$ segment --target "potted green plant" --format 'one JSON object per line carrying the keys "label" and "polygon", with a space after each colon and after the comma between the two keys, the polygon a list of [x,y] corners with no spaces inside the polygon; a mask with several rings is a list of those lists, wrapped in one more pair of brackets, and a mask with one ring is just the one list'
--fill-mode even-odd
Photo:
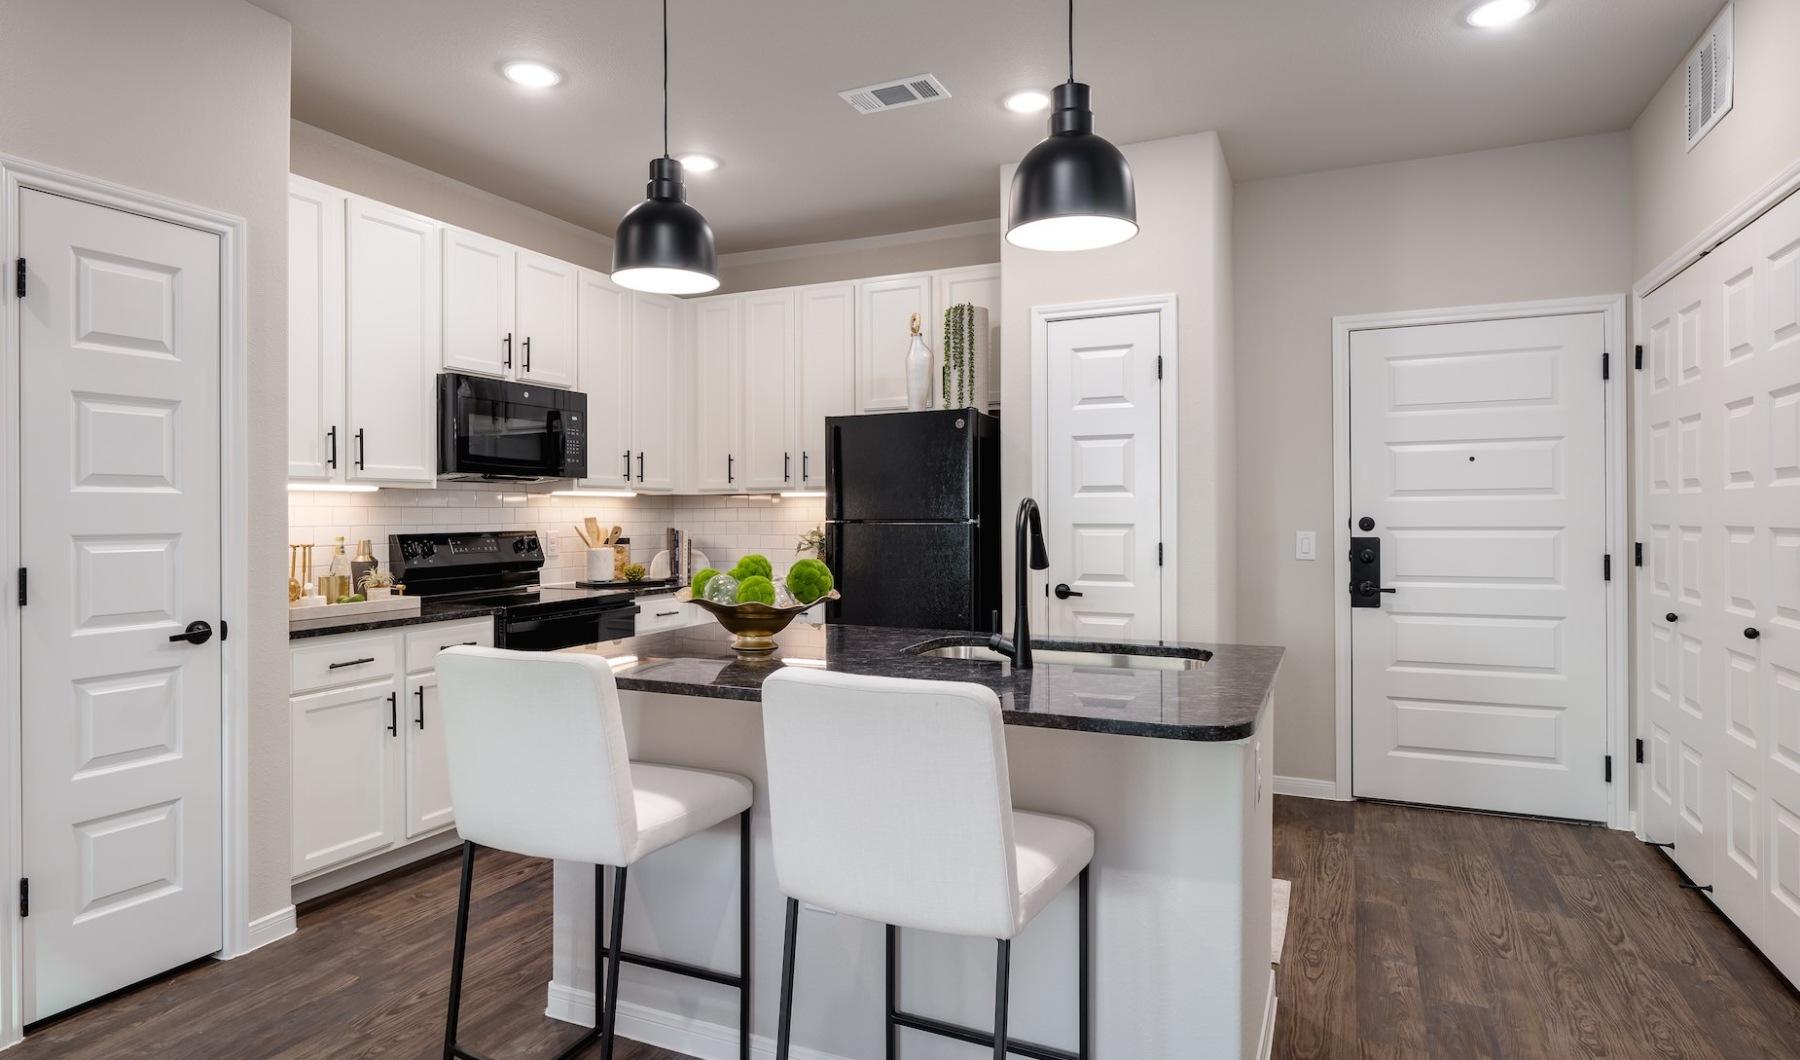
{"label": "potted green plant", "polygon": [[391,596],[395,582],[391,571],[379,567],[366,572],[361,581],[361,587],[365,598],[369,600],[384,599]]}
{"label": "potted green plant", "polygon": [[822,527],[815,527],[799,538],[795,550],[796,555],[803,555],[810,554],[814,559],[824,560],[825,556],[826,539]]}
{"label": "potted green plant", "polygon": [[946,409],[972,407],[976,402],[976,365],[980,348],[980,332],[985,331],[985,323],[979,319],[977,307],[970,303],[961,303],[945,310],[942,355],[942,407]]}

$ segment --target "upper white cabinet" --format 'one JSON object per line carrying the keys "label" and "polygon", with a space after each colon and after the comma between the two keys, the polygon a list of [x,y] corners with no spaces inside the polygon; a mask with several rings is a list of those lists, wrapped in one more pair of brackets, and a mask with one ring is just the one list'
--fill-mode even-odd
{"label": "upper white cabinet", "polygon": [[309,180],[294,178],[290,185],[289,203],[288,426],[289,478],[299,480],[329,481],[343,478],[344,370],[344,288],[346,194]]}
{"label": "upper white cabinet", "polygon": [[856,379],[859,411],[867,413],[907,409],[906,358],[910,347],[910,319],[917,313],[928,346],[932,346],[933,275],[925,273],[861,281],[857,282],[857,350]]}
{"label": "upper white cabinet", "polygon": [[740,422],[740,446],[735,468],[738,485],[751,491],[777,491],[793,488],[798,474],[794,424],[799,404],[795,390],[797,366],[796,294],[791,290],[774,290],[742,296],[742,341],[737,372]]}
{"label": "upper white cabinet", "polygon": [[347,472],[349,480],[391,483],[434,483],[436,475],[436,400],[431,380],[441,356],[441,242],[435,221],[355,196],[349,198],[346,232],[347,258],[346,301],[346,405],[350,447]]}
{"label": "upper white cabinet", "polygon": [[797,448],[795,478],[801,489],[821,489],[825,481],[826,417],[854,414],[856,410],[854,378],[856,286],[848,282],[803,288],[798,295],[799,334],[797,368],[798,409],[796,414],[793,445]]}
{"label": "upper white cabinet", "polygon": [[678,350],[676,304],[671,298],[627,291],[612,283],[605,273],[580,269],[578,280],[578,328],[579,376],[589,401],[588,476],[580,481],[581,487],[666,492],[674,488],[675,445],[677,416],[674,362]]}
{"label": "upper white cabinet", "polygon": [[[943,315],[951,306],[968,303],[988,311],[987,360],[977,367],[977,386],[986,391],[987,408],[998,408],[1001,400],[1000,378],[1001,286],[1000,266],[992,263],[935,273],[934,292],[937,311],[936,340],[927,339],[935,348],[942,345]],[[936,362],[940,373],[933,381],[941,380],[941,359]],[[940,384],[938,391],[940,405],[942,400]]]}
{"label": "upper white cabinet", "polygon": [[696,485],[702,492],[740,489],[740,435],[741,295],[725,295],[695,301],[693,305],[695,337],[695,385],[693,389],[696,450]]}
{"label": "upper white cabinet", "polygon": [[631,368],[632,437],[636,446],[633,489],[651,492],[671,492],[676,486],[675,470],[678,448],[678,428],[685,430],[689,418],[681,412],[685,398],[678,390],[679,322],[677,301],[671,297],[634,292],[632,299]]}
{"label": "upper white cabinet", "polygon": [[445,228],[443,238],[443,367],[451,370],[573,389],[577,378],[578,267],[466,230]]}

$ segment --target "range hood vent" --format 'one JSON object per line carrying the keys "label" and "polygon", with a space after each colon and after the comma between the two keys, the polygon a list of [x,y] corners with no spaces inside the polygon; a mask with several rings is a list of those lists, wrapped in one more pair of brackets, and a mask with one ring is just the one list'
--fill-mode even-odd
{"label": "range hood vent", "polygon": [[1686,147],[1690,152],[1733,106],[1733,9],[1729,4],[1708,29],[1686,61]]}
{"label": "range hood vent", "polygon": [[950,93],[935,76],[927,73],[869,86],[842,91],[838,94],[861,114],[868,114],[942,100],[950,98]]}

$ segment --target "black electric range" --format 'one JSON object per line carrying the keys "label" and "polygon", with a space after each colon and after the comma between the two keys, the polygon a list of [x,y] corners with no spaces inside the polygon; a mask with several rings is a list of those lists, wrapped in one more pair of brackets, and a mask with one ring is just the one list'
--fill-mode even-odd
{"label": "black electric range", "polygon": [[515,650],[547,651],[633,636],[638,608],[629,592],[540,586],[537,579],[546,559],[535,531],[474,531],[390,535],[388,563],[398,581],[406,585],[408,594],[421,598],[421,614],[429,618],[434,612],[490,606],[500,609],[495,643]]}

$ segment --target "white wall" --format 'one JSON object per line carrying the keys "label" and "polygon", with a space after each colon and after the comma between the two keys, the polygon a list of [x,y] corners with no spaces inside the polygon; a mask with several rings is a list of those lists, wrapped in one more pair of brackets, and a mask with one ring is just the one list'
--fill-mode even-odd
{"label": "white wall", "polygon": [[[1334,779],[1334,612],[1336,591],[1332,565],[1333,436],[1331,320],[1332,316],[1622,293],[1631,281],[1630,160],[1626,133],[1617,133],[1498,150],[1244,183],[1235,188],[1235,253],[1238,365],[1238,594],[1240,639],[1288,647],[1277,689],[1277,775]],[[1310,528],[1325,545],[1315,562],[1294,560],[1294,533]]]}
{"label": "white wall", "polygon": [[250,916],[259,917],[289,905],[287,635],[280,557],[284,526],[286,347],[286,194],[290,68],[288,24],[239,0],[7,0],[0,44],[0,152],[242,217],[247,221],[249,421],[258,427],[244,440],[251,480],[249,532],[251,611],[241,625],[251,659]]}
{"label": "white wall", "polygon": [[[1226,642],[1236,638],[1236,467],[1230,251],[1232,187],[1217,135],[1210,132],[1122,146],[1135,178],[1140,234],[1122,245],[1085,253],[1035,252],[1002,245],[1003,333],[1011,337],[1002,348],[1002,428],[1004,509],[1007,519],[1004,552],[1006,614],[1011,613],[1012,510],[1032,490],[1032,387],[1030,320],[1032,307],[1171,293],[1177,297],[1180,423],[1177,427],[1180,601],[1178,630],[1165,632],[1173,639]],[[1000,171],[1002,214],[1015,164]]]}
{"label": "white wall", "polygon": [[1685,147],[1685,66],[1678,66],[1630,130],[1634,195],[1634,279],[1645,275],[1800,159],[1800,120],[1795,115],[1800,93],[1800,4],[1792,0],[1736,0],[1734,107],[1691,153]]}

